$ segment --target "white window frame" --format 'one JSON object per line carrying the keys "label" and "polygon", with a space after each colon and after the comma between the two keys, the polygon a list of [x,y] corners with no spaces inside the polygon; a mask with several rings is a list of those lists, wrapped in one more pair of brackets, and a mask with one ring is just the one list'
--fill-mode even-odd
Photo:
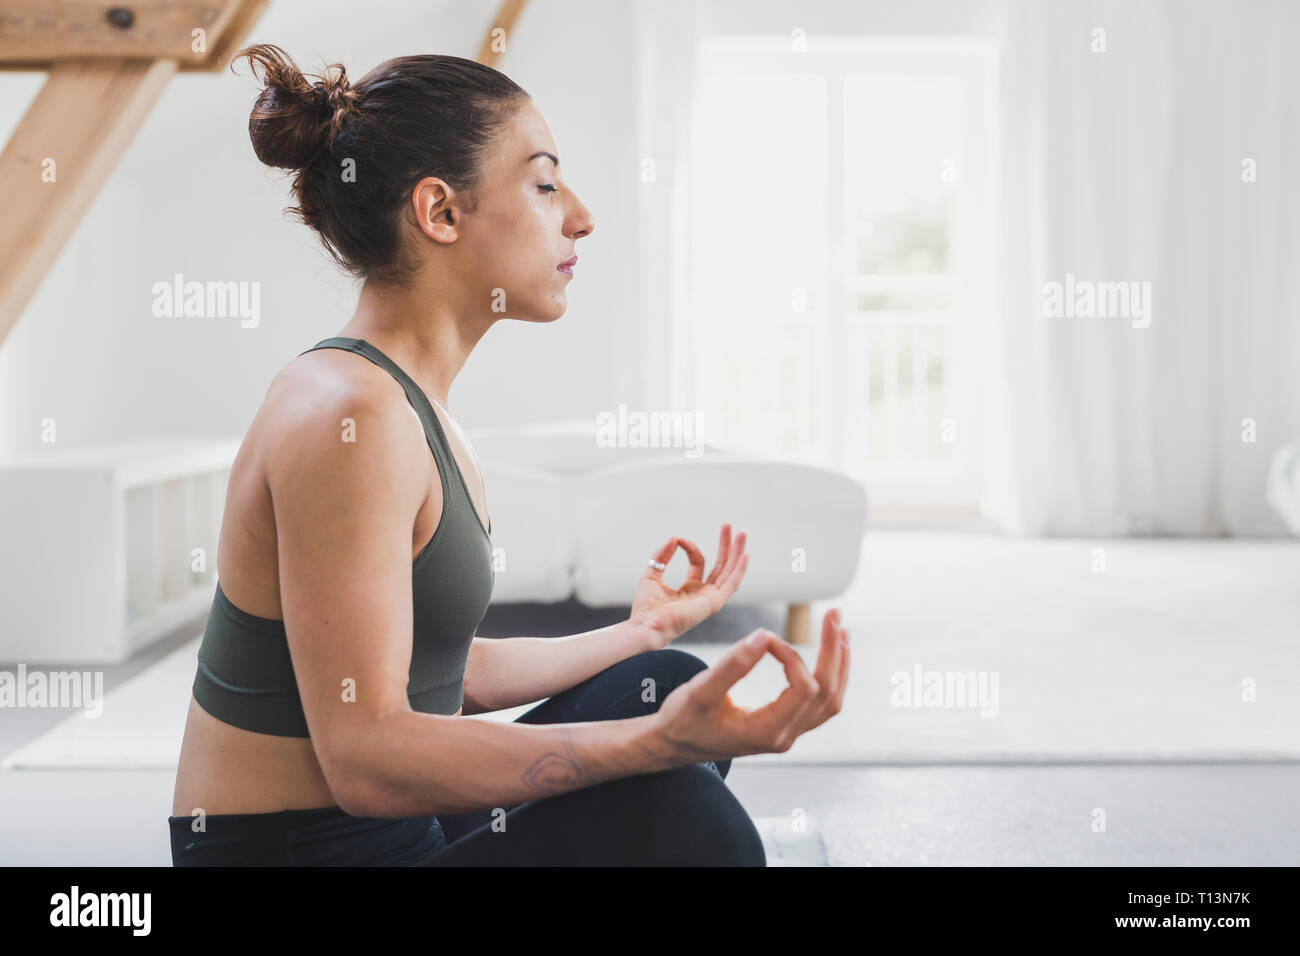
{"label": "white window frame", "polygon": [[[712,37],[702,38],[701,63],[703,70],[824,75],[827,83],[828,132],[826,181],[828,254],[825,277],[828,307],[824,325],[811,331],[819,346],[817,361],[826,383],[813,397],[812,441],[826,466],[847,471],[844,436],[851,424],[846,413],[847,377],[853,372],[844,349],[847,323],[865,314],[888,320],[897,313],[857,310],[858,294],[934,284],[914,276],[857,277],[844,187],[843,94],[845,77],[863,74],[943,74],[959,77],[970,97],[963,115],[963,156],[955,174],[949,272],[942,283],[949,291],[949,313],[897,312],[912,321],[927,316],[951,323],[954,361],[949,393],[962,455],[959,478],[949,471],[903,480],[883,475],[865,480],[875,516],[887,511],[918,518],[977,515],[981,466],[979,381],[989,320],[993,266],[993,81],[996,48],[990,40],[972,37],[808,37],[803,51],[793,51],[790,37]],[[692,367],[689,356],[679,356],[679,367]]]}

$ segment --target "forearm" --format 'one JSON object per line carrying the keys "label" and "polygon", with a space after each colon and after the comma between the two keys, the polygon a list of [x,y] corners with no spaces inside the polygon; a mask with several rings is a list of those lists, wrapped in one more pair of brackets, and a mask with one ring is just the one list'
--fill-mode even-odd
{"label": "forearm", "polygon": [[353,815],[387,818],[459,813],[507,806],[587,787],[607,780],[668,769],[713,756],[693,753],[689,746],[670,740],[655,730],[655,714],[621,720],[535,725],[402,711],[378,719],[344,774],[351,784],[345,809]]}
{"label": "forearm", "polygon": [[550,638],[524,637],[495,639],[474,637],[466,664],[464,688],[464,714],[476,714],[539,701],[571,687],[628,657],[663,646],[652,630],[624,621],[599,629],[566,637]]}

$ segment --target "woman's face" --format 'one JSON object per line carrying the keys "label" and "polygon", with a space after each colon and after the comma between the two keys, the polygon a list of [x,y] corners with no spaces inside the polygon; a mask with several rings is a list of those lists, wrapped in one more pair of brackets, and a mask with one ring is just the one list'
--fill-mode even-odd
{"label": "woman's face", "polygon": [[[441,238],[437,268],[451,267],[470,313],[481,309],[490,320],[504,317],[534,321],[553,321],[563,315],[567,306],[566,288],[581,267],[572,267],[572,275],[560,269],[575,257],[577,240],[595,230],[592,214],[564,182],[558,164],[558,151],[547,122],[530,101],[525,100],[503,127],[484,159],[474,209],[465,209],[464,195],[453,192],[449,203],[440,189],[446,186],[441,180],[427,179],[425,183],[437,182],[432,202],[442,199],[441,204],[423,206],[422,230],[432,238]],[[452,209],[454,224],[447,224],[444,209]],[[417,209],[421,203],[417,186]]]}

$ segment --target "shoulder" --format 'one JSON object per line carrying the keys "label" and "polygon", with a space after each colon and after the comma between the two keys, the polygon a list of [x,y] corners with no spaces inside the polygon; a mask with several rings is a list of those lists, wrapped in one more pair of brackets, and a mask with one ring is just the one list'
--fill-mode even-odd
{"label": "shoulder", "polygon": [[274,480],[277,475],[325,470],[337,474],[343,468],[364,477],[392,469],[409,474],[424,475],[427,457],[424,450],[423,427],[399,383],[388,372],[361,356],[338,349],[319,349],[295,357],[274,375],[258,418],[269,438],[268,477]]}

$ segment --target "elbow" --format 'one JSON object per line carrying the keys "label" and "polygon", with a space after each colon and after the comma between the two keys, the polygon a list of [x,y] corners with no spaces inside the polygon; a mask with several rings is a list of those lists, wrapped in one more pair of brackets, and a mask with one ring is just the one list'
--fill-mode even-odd
{"label": "elbow", "polygon": [[330,786],[331,792],[339,808],[349,815],[356,817],[383,817],[382,803],[368,787],[363,784],[351,782],[337,784],[331,781]]}
{"label": "elbow", "polygon": [[388,810],[391,803],[385,796],[385,790],[372,762],[364,759],[364,747],[344,749],[336,746],[319,755],[322,771],[335,803],[347,814],[357,817],[381,817],[397,815]]}
{"label": "elbow", "polygon": [[378,799],[374,791],[366,781],[353,777],[334,775],[326,778],[334,800],[340,809],[351,816],[360,817],[374,817],[383,815],[379,812],[382,801]]}

